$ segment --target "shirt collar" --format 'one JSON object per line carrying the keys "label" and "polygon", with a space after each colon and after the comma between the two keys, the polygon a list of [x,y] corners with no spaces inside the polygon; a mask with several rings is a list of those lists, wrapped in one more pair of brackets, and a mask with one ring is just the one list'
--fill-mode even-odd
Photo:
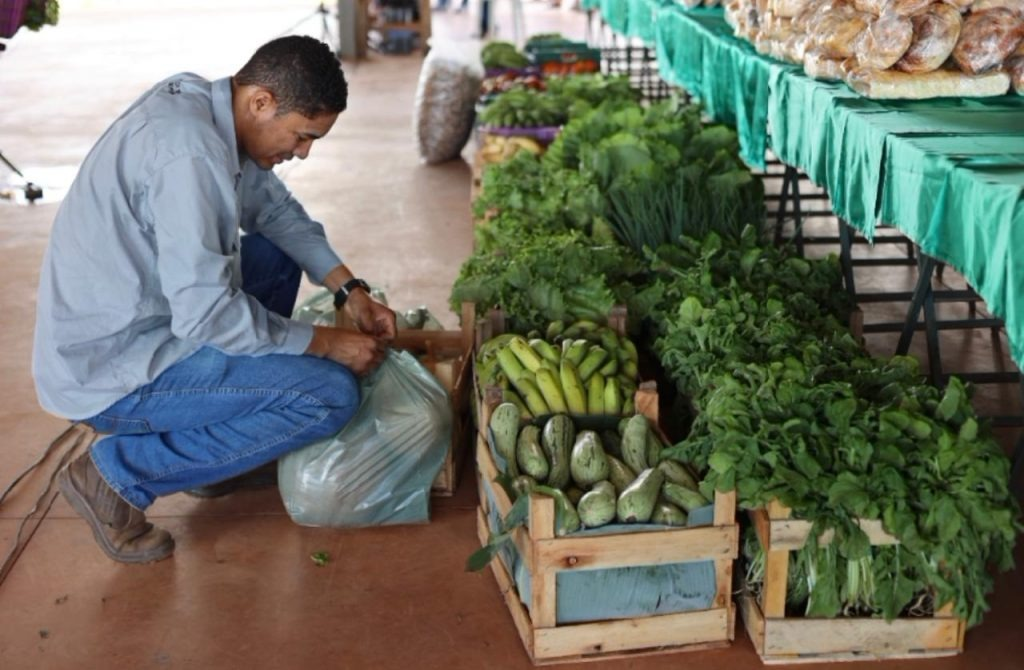
{"label": "shirt collar", "polygon": [[233,162],[233,167],[236,174],[241,172],[241,168],[234,121],[231,82],[230,76],[213,81],[212,86],[213,117],[215,125],[222,138],[231,151]]}

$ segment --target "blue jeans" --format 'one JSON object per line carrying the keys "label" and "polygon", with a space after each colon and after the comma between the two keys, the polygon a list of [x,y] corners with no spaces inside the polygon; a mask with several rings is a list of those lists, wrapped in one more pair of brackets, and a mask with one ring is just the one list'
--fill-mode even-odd
{"label": "blue jeans", "polygon": [[[99,431],[113,433],[92,446],[92,460],[108,484],[130,504],[143,511],[159,496],[208,485],[248,472],[291,451],[337,433],[351,418],[359,405],[359,385],[348,368],[328,360],[302,355],[232,356],[206,346],[166,370],[151,383],[139,388],[86,422]],[[243,289],[273,311],[291,316],[301,274],[298,266],[261,235],[247,235],[242,238]]]}

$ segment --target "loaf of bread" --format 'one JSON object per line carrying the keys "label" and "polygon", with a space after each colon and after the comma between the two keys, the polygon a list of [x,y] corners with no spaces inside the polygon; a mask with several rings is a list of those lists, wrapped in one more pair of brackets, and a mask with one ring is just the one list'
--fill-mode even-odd
{"label": "loaf of bread", "polygon": [[923,99],[941,97],[985,97],[1006,94],[1010,84],[1010,77],[1004,72],[996,71],[980,75],[969,75],[953,70],[940,70],[927,73],[909,74],[891,70],[882,71],[872,70],[857,70],[847,75],[847,83],[856,91],[866,97],[874,99]]}
{"label": "loaf of bread", "polygon": [[889,0],[853,0],[853,7],[859,12],[871,14],[877,16],[882,14],[886,5]]}
{"label": "loaf of bread", "polygon": [[1000,7],[1009,9],[1020,16],[1024,18],[1024,0],[975,0],[971,6],[971,10],[975,12],[979,12]]}
{"label": "loaf of bread", "polygon": [[998,67],[1013,53],[1024,38],[1024,19],[1008,8],[999,7],[979,12],[971,12],[964,21],[959,39],[952,53],[953,58],[962,71],[972,74],[979,74]]}
{"label": "loaf of bread", "polygon": [[843,79],[845,75],[842,65],[842,59],[833,59],[828,57],[819,49],[809,49],[804,56],[804,71],[807,76],[817,79],[829,81],[839,81]]}
{"label": "loaf of bread", "polygon": [[821,17],[816,23],[813,30],[808,31],[825,57],[831,59],[843,59],[853,56],[855,44],[863,31],[867,28],[869,15],[850,9],[832,12]]}
{"label": "loaf of bread", "polygon": [[854,50],[855,56],[859,67],[878,70],[885,70],[895,65],[909,48],[914,38],[913,25],[910,18],[889,12],[882,15],[870,23],[868,27],[862,34]]}
{"label": "loaf of bread", "polygon": [[890,0],[886,4],[885,11],[893,12],[905,16],[910,16],[918,14],[926,10],[935,0]]}
{"label": "loaf of bread", "polygon": [[810,0],[770,0],[768,8],[775,16],[787,18],[791,18],[797,16],[809,4]]}
{"label": "loaf of bread", "polygon": [[936,70],[947,60],[957,43],[962,25],[961,15],[958,10],[946,3],[937,3],[929,6],[926,10],[911,17],[913,25],[914,38],[910,46],[895,66],[899,70],[909,73],[924,73]]}

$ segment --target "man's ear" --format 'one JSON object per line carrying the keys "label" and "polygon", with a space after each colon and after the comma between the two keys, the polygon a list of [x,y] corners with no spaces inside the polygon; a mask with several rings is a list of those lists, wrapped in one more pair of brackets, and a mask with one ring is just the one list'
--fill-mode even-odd
{"label": "man's ear", "polygon": [[261,87],[256,87],[250,96],[248,102],[249,111],[256,117],[267,118],[274,116],[277,110],[277,102],[272,92],[265,88]]}

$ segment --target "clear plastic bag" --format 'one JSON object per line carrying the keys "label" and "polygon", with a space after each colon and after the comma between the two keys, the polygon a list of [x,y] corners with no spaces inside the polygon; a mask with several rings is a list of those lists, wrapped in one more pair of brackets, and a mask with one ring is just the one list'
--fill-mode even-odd
{"label": "clear plastic bag", "polygon": [[952,52],[953,59],[962,70],[970,74],[979,74],[997,68],[1012,54],[1024,37],[1024,20],[1012,10],[1007,8],[993,8],[982,12],[973,12],[965,18],[958,42]]}
{"label": "clear plastic bag", "polygon": [[855,48],[855,53],[858,65],[863,68],[878,70],[885,70],[897,63],[913,42],[913,25],[910,19],[894,13],[886,13],[871,23],[861,36]]}
{"label": "clear plastic bag", "polygon": [[278,461],[278,484],[285,507],[291,519],[302,526],[354,527],[428,522],[431,486],[443,463],[451,443],[452,418],[449,397],[439,382],[409,352],[391,351],[377,370],[362,380],[360,406],[349,424],[335,436],[292,452]]}
{"label": "clear plastic bag", "polygon": [[947,4],[936,3],[927,10],[911,17],[914,31],[914,41],[894,67],[908,73],[924,73],[936,70],[945,62],[952,52],[960,35],[962,21],[958,10]]}
{"label": "clear plastic bag", "polygon": [[475,113],[475,107],[483,77],[483,71],[479,56],[479,45],[440,41],[432,44],[421,71],[415,100],[414,117],[414,129],[417,138],[420,157],[429,164],[439,163],[456,158],[460,155],[471,134]]}

